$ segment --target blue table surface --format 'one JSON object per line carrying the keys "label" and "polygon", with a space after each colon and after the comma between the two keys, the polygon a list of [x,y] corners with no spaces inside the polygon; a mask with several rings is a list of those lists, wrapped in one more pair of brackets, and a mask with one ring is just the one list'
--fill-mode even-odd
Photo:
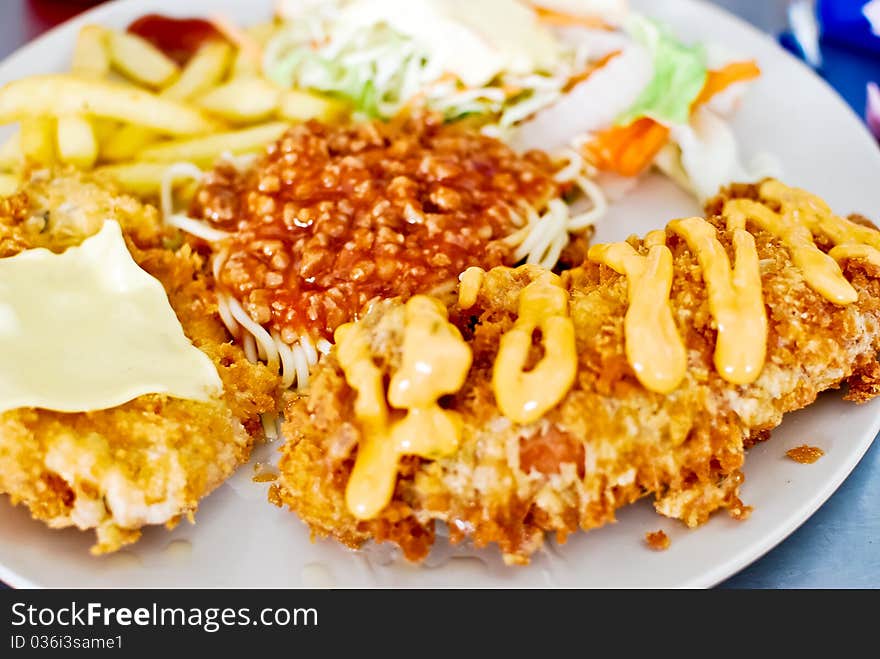
{"label": "blue table surface", "polygon": [[762,558],[722,584],[722,588],[880,588],[880,441],[876,440],[857,467],[832,497],[803,525],[787,539]]}
{"label": "blue table surface", "polygon": [[[828,502],[794,533],[762,558],[721,584],[721,588],[880,588],[880,441],[875,441],[861,462]],[[825,65],[821,73],[860,115],[864,115],[866,82],[870,80],[880,81],[880,58],[852,52],[838,44],[824,43]],[[775,32],[781,28],[780,16],[784,15],[782,1],[715,0],[720,4],[766,30]],[[14,44],[0,42],[0,57],[5,56]],[[780,40],[784,46],[792,48],[791,40],[784,37]],[[0,21],[6,19],[0,9]],[[13,8],[11,3],[3,9]]]}

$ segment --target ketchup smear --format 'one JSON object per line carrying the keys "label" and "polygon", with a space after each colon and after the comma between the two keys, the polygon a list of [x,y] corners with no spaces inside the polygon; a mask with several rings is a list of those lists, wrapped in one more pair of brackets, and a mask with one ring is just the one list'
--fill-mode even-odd
{"label": "ketchup smear", "polygon": [[179,64],[184,65],[205,42],[212,40],[225,40],[224,35],[209,21],[191,18],[183,19],[169,17],[157,14],[148,14],[134,21],[128,28],[128,32],[141,37],[148,41]]}

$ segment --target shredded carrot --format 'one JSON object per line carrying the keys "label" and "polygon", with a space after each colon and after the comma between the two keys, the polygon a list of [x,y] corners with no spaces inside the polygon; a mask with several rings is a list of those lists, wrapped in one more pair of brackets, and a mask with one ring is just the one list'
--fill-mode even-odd
{"label": "shredded carrot", "polygon": [[457,74],[450,71],[445,71],[435,82],[435,84],[445,83],[452,82],[459,83],[461,82]]}
{"label": "shredded carrot", "polygon": [[594,63],[592,63],[582,72],[575,75],[570,78],[565,87],[566,92],[576,85],[586,80],[594,73],[608,64],[612,59],[621,54],[622,51],[613,51]]}
{"label": "shredded carrot", "polygon": [[220,14],[211,15],[209,20],[212,25],[231,42],[239,47],[240,50],[248,54],[254,61],[258,62],[262,61],[262,49],[260,45],[243,30],[225,16]]}
{"label": "shredded carrot", "polygon": [[539,20],[547,24],[562,27],[569,27],[574,26],[600,30],[613,31],[617,28],[610,25],[598,16],[576,15],[545,7],[537,3],[531,3]]}
{"label": "shredded carrot", "polygon": [[[648,117],[643,117],[626,126],[613,126],[597,133],[591,141],[585,145],[586,155],[599,170],[614,172],[627,177],[638,176],[649,167],[663,147],[668,143],[670,131],[667,127]],[[757,78],[761,73],[760,69],[754,61],[732,63],[717,71],[710,71],[702,91],[692,105],[693,111],[733,84]]]}
{"label": "shredded carrot", "polygon": [[706,103],[715,96],[734,84],[758,78],[761,74],[761,70],[755,61],[745,61],[730,63],[720,70],[710,71],[703,89],[694,103],[694,108]]}
{"label": "shredded carrot", "polygon": [[586,145],[587,153],[594,165],[601,170],[614,172],[627,177],[637,176],[648,167],[669,139],[669,128],[649,118],[644,117],[626,126],[613,126],[600,132]]}

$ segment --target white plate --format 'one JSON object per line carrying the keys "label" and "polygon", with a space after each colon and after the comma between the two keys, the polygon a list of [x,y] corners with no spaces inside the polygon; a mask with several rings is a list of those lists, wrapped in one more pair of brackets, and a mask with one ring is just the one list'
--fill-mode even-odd
{"label": "white plate", "polygon": [[[771,440],[749,453],[742,498],[756,509],[748,521],[740,524],[720,513],[700,529],[689,531],[680,524],[656,515],[646,502],[620,511],[618,524],[574,537],[563,547],[550,546],[527,568],[505,568],[493,549],[471,557],[435,558],[422,567],[387,561],[387,552],[353,553],[330,541],[310,542],[306,528],[294,515],[265,503],[265,487],[249,482],[247,467],[203,503],[194,526],[184,523],[170,534],[161,528],[148,530],[140,543],[115,555],[96,559],[87,553],[93,536],[73,530],[51,531],[31,520],[24,508],[12,508],[5,496],[0,503],[0,578],[16,586],[180,587],[185,586],[527,586],[696,587],[713,585],[764,554],[805,521],[835,490],[864,454],[880,427],[880,402],[859,406],[844,403],[836,392],[788,418]],[[647,0],[634,3],[669,23],[686,40],[716,41],[759,60],[764,73],[735,121],[745,152],[771,151],[780,158],[788,181],[819,193],[841,213],[859,211],[876,216],[880,208],[880,152],[859,120],[829,87],[767,37],[715,7],[692,0]],[[0,83],[34,73],[67,69],[77,29],[87,21],[122,27],[141,14],[154,11],[175,15],[204,15],[221,11],[245,23],[269,16],[269,0],[125,0],[100,7],[27,46],[0,65]],[[671,218],[696,212],[693,203],[665,180],[653,177],[613,211],[599,232],[599,240],[616,239],[663,225]],[[802,466],[784,457],[787,449],[805,442],[822,447],[827,454],[813,466]],[[663,528],[672,539],[671,549],[660,553],[649,551],[643,543],[644,532]]]}

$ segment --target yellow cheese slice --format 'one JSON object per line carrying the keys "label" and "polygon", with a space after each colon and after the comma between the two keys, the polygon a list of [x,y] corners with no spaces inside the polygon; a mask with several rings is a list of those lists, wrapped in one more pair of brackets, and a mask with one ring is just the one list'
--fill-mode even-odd
{"label": "yellow cheese slice", "polygon": [[40,247],[0,260],[0,412],[21,407],[35,407],[65,412],[92,411],[114,407],[144,394],[153,393],[194,400],[206,400],[222,391],[222,384],[213,363],[185,335],[160,282],[139,267],[128,251],[119,224],[107,220],[99,233],[58,255]]}

